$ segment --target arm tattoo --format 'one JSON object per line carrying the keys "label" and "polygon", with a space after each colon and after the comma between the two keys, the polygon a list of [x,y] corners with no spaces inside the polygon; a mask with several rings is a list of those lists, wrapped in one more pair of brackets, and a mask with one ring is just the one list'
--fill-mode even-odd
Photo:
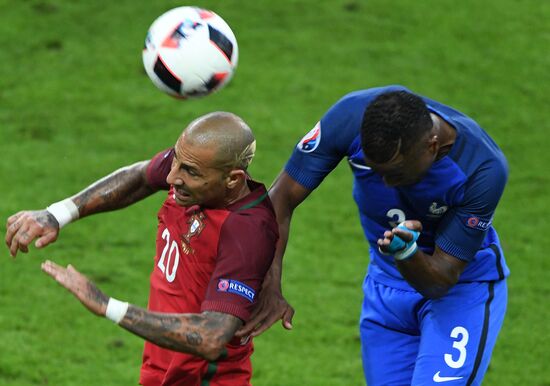
{"label": "arm tattoo", "polygon": [[152,312],[131,305],[126,315],[120,324],[123,328],[159,346],[173,350],[200,356],[209,360],[214,360],[222,354],[225,346],[233,336],[237,329],[241,327],[243,321],[232,315],[216,312],[204,312],[200,314],[172,314]]}
{"label": "arm tattoo", "polygon": [[87,284],[88,288],[88,298],[98,303],[105,305],[107,305],[109,299],[104,293],[100,291],[98,287],[93,284],[92,282],[88,282]]}
{"label": "arm tattoo", "polygon": [[48,227],[56,228],[60,226],[59,225],[57,221],[53,215],[49,212],[47,210],[44,210],[40,211],[36,211],[36,221],[43,226]]}
{"label": "arm tattoo", "polygon": [[122,208],[132,204],[154,193],[156,190],[148,185],[145,176],[145,171],[149,161],[143,161],[120,169],[97,181],[82,191],[72,198],[78,208],[81,217],[100,212],[114,210]]}

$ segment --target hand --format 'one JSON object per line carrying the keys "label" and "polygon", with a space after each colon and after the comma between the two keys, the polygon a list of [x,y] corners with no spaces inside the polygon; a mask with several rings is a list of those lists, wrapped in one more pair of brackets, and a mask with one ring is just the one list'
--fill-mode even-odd
{"label": "hand", "polygon": [[[393,254],[397,251],[393,250],[394,245],[390,246],[395,235],[397,236],[406,243],[412,241],[413,237],[412,233],[406,231],[395,226],[391,231],[385,231],[383,238],[378,239],[377,243],[381,252],[387,254]],[[406,228],[420,233],[422,230],[422,225],[420,221],[414,220],[407,220],[400,224],[405,226]]]}
{"label": "hand", "polygon": [[280,289],[279,282],[270,281],[266,278],[264,282],[258,298],[258,302],[252,314],[250,319],[242,328],[237,331],[235,335],[242,338],[242,340],[246,340],[250,337],[254,337],[260,335],[280,319],[282,319],[282,324],[285,329],[292,330],[292,321],[295,311],[292,306],[288,303],[282,295]]}
{"label": "hand", "polygon": [[34,239],[38,238],[35,243],[36,248],[41,248],[48,245],[57,239],[59,232],[59,224],[53,215],[46,210],[40,210],[38,211],[22,211],[8,218],[6,226],[7,229],[5,239],[7,247],[10,249],[10,255],[14,258],[19,250],[24,253],[28,253],[28,246]]}
{"label": "hand", "polygon": [[99,316],[105,316],[107,306],[109,298],[98,289],[96,285],[79,272],[70,264],[65,268],[47,260],[40,265],[43,271],[72,293],[85,307],[93,313]]}

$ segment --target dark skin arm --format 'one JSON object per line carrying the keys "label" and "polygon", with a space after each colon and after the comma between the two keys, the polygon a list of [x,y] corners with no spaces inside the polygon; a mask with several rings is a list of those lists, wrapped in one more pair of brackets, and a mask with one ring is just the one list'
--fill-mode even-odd
{"label": "dark skin arm", "polygon": [[[451,287],[456,284],[467,263],[457,258],[446,253],[436,246],[433,255],[426,254],[419,249],[414,255],[407,259],[400,261],[396,260],[397,267],[402,275],[409,284],[425,297],[433,299],[439,298],[445,295]],[[378,240],[379,246],[384,252],[391,241],[396,234],[405,241],[409,242],[412,238],[411,234],[403,230],[394,227],[391,231],[386,231],[383,238]],[[408,220],[404,222],[407,228],[421,232],[423,227],[420,222],[415,220]]]}
{"label": "dark skin arm", "polygon": [[281,284],[282,260],[289,237],[290,223],[294,210],[311,192],[298,183],[284,171],[278,176],[269,191],[269,195],[275,210],[279,227],[279,238],[273,262],[264,280],[258,299],[258,303],[250,319],[242,329],[237,332],[237,336],[258,336],[281,318],[284,329],[292,329],[292,319],[295,311],[282,295]]}
{"label": "dark skin arm", "polygon": [[[78,208],[80,218],[97,213],[119,209],[130,205],[154,193],[156,190],[149,186],[146,179],[146,170],[150,161],[142,161],[122,168],[97,181],[71,198]],[[46,209],[34,211],[21,211],[9,217],[7,221],[5,241],[13,258],[20,251],[27,254],[29,245],[36,239],[35,247],[42,248],[55,241],[59,233],[59,225],[57,221]]]}
{"label": "dark skin arm", "polygon": [[[173,314],[153,312],[129,304],[127,313],[121,321],[120,326],[133,333],[157,345],[172,350],[192,354],[203,358],[209,361],[214,361],[224,354],[226,344],[231,340],[238,328],[242,327],[242,320],[232,315],[216,312],[205,312],[198,314]],[[102,293],[95,284],[89,280],[72,266],[62,267],[50,261],[42,263],[42,270],[73,294],[88,310],[99,316],[105,316],[109,297]]]}
{"label": "dark skin arm", "polygon": [[[269,195],[276,212],[280,236],[272,265],[264,281],[258,300],[258,304],[250,319],[243,328],[237,332],[237,336],[258,336],[266,330],[278,320],[282,319],[283,326],[288,329],[292,328],[292,318],[294,314],[294,310],[282,296],[281,283],[282,258],[288,241],[291,218],[294,210],[311,192],[293,179],[287,173],[283,171],[277,178],[270,190]],[[466,263],[444,252],[437,247],[433,255],[428,255],[419,250],[414,256],[407,260],[397,263],[398,268],[405,279],[424,296],[431,298],[441,297],[455,284],[465,267]],[[389,245],[394,232],[408,242],[412,237],[407,233],[397,229],[385,232],[385,237],[379,241],[379,246]],[[421,231],[422,227],[419,221],[406,221],[409,228]]]}

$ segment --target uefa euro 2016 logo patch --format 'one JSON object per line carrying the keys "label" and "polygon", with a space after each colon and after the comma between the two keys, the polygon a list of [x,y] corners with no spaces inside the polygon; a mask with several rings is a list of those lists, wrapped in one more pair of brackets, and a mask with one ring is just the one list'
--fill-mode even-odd
{"label": "uefa euro 2016 logo patch", "polygon": [[235,294],[241,296],[245,298],[251,302],[254,300],[255,295],[255,291],[250,287],[241,282],[235,280],[227,279],[219,279],[217,287],[217,292],[226,292]]}
{"label": "uefa euro 2016 logo patch", "polygon": [[297,147],[301,152],[308,153],[314,151],[318,146],[320,142],[321,138],[321,126],[319,121],[313,129],[306,134],[298,144]]}

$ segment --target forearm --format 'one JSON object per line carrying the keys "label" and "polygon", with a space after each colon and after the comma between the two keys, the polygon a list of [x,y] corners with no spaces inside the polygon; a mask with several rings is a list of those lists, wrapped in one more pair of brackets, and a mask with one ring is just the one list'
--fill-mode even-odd
{"label": "forearm", "polygon": [[225,346],[233,336],[235,332],[242,324],[238,319],[230,315],[219,313],[185,314],[170,314],[151,312],[141,308],[130,305],[126,314],[120,323],[123,328],[159,346],[175,351],[183,352],[199,356],[210,361],[218,359],[225,351]]}
{"label": "forearm", "polygon": [[450,288],[457,282],[461,271],[456,269],[456,263],[453,263],[446,259],[427,254],[418,249],[414,255],[407,259],[400,261],[396,261],[397,267],[404,278],[409,284],[424,296],[428,298],[439,298],[445,295]]}
{"label": "forearm", "polygon": [[145,175],[145,171],[149,161],[143,161],[122,168],[97,181],[82,191],[71,197],[78,209],[79,217],[84,217],[92,214],[119,209],[132,204],[154,193],[155,189],[151,188],[147,183]]}
{"label": "forearm", "polygon": [[279,224],[279,239],[277,242],[273,260],[270,268],[266,276],[265,280],[271,283],[277,283],[279,290],[281,289],[282,266],[282,262],[283,258],[286,248],[288,240],[289,232],[290,218],[289,220]]}

